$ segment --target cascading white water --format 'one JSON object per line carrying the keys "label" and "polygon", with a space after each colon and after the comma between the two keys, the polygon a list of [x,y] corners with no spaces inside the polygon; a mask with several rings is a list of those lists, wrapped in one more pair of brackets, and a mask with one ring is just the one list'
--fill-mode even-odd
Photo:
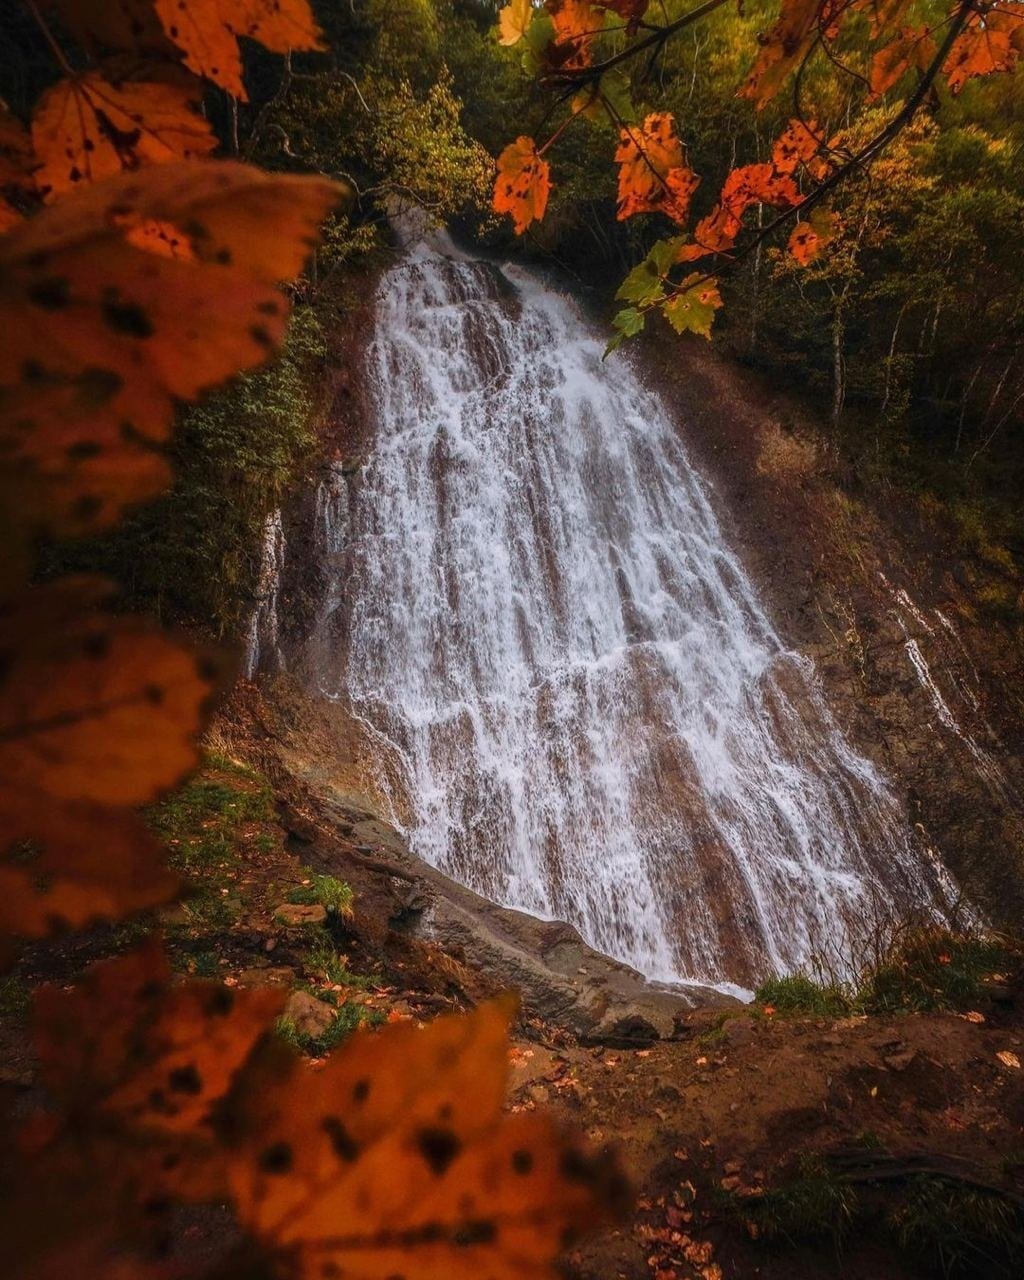
{"label": "cascading white water", "polygon": [[808,664],[783,646],[723,532],[666,411],[621,354],[602,362],[602,344],[567,301],[522,272],[464,259],[453,251],[420,245],[383,278],[369,368],[377,414],[375,445],[351,507],[346,633],[334,687],[399,759],[410,844],[425,859],[497,902],[574,923],[591,944],[658,979],[748,983],[770,971],[792,971],[823,947],[844,952],[880,910],[937,907],[943,876],[911,849],[901,808],[871,764],[852,750],[826,707]]}

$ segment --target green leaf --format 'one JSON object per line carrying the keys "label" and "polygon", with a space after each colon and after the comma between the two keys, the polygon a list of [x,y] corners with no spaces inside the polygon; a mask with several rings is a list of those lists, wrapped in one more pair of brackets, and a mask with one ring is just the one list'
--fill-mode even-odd
{"label": "green leaf", "polygon": [[679,235],[656,242],[647,255],[647,261],[652,264],[661,276],[667,275],[672,265],[676,262],[679,251],[686,240],[685,236]]}
{"label": "green leaf", "polygon": [[638,117],[633,101],[629,75],[617,69],[609,72],[602,76],[599,86],[601,95],[606,99],[615,115],[626,123],[634,123]]}
{"label": "green leaf", "polygon": [[622,344],[625,339],[634,336],[643,330],[645,323],[645,315],[634,307],[630,307],[619,311],[612,320],[612,326],[617,331],[608,344],[604,353],[605,358]]}
{"label": "green leaf", "polygon": [[715,312],[722,304],[716,280],[704,278],[697,272],[689,276],[678,286],[678,290],[662,307],[663,314],[676,333],[691,332],[710,338]]}
{"label": "green leaf", "polygon": [[649,260],[645,259],[626,276],[615,295],[618,300],[647,304],[659,301],[664,295],[661,274]]}
{"label": "green leaf", "polygon": [[534,16],[523,38],[525,46],[522,57],[523,69],[531,77],[539,73],[543,65],[546,51],[554,36],[554,26],[549,13],[539,10]]}
{"label": "green leaf", "polygon": [[657,303],[665,296],[664,281],[676,259],[684,237],[676,236],[656,242],[644,260],[627,275],[616,294],[617,299],[645,305]]}

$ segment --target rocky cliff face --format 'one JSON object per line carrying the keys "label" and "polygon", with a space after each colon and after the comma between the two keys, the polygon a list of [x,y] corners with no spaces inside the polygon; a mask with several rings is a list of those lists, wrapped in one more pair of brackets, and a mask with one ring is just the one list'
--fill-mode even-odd
{"label": "rocky cliff face", "polygon": [[827,699],[859,748],[895,780],[925,844],[940,852],[969,896],[998,924],[1015,929],[1024,915],[1024,649],[1013,627],[988,615],[979,602],[985,587],[984,566],[967,562],[948,528],[886,489],[871,493],[853,488],[816,426],[795,402],[702,343],[679,343],[668,337],[646,349],[646,374],[675,408],[689,444],[712,482],[717,507],[766,599],[783,638],[813,660]]}
{"label": "rocky cliff face", "polygon": [[[968,591],[948,572],[937,572],[939,543],[897,513],[852,497],[793,407],[703,346],[642,351],[639,375],[663,396],[683,443],[712,481],[711,504],[784,645],[812,661],[832,717],[856,750],[893,780],[922,878],[942,855],[966,891],[995,921],[1011,920],[1020,905],[1019,707],[1019,670],[1006,674],[1014,653],[1011,638],[976,620]],[[310,717],[290,704],[297,689],[328,707],[331,729],[309,727],[305,773],[336,798],[411,830],[418,820],[406,765],[396,748],[403,736],[352,703],[348,680],[353,584],[359,569],[353,525],[367,492],[363,468],[379,426],[380,400],[362,373],[371,324],[359,322],[340,339],[334,425],[321,469],[281,520],[286,549],[274,597],[277,629],[274,651],[262,656],[264,671],[285,668],[293,682],[275,686],[286,715]],[[744,919],[729,841],[706,819],[702,784],[657,715],[642,731],[655,790],[643,816],[656,838],[671,810],[682,821],[677,846],[690,852],[658,886],[659,905],[677,933],[698,930],[706,949],[730,953],[730,975],[752,984],[761,970],[743,959],[754,924]],[[782,665],[771,676],[778,690],[765,705],[766,722],[781,752],[794,731],[784,707],[807,697],[799,668]],[[476,362],[489,385],[507,378],[507,355],[486,328],[475,323],[464,330],[461,358]],[[616,580],[626,642],[635,644],[649,624],[621,565]],[[435,454],[425,474],[450,519],[455,492],[443,477],[467,462],[450,453]],[[866,858],[883,881],[895,860],[890,835],[866,826]],[[643,721],[658,704],[658,675],[638,670],[631,683],[643,692],[636,713]],[[521,326],[521,308],[496,275],[488,303]],[[527,488],[521,519],[537,523],[535,483]],[[540,565],[548,580],[558,573],[550,535]],[[872,799],[850,793],[852,824]],[[451,299],[426,299],[456,309],[467,286],[462,280]],[[589,483],[608,486],[611,470],[599,468]],[[375,511],[377,535],[395,532]],[[460,600],[449,593],[448,606],[458,614]],[[429,365],[406,376],[430,377]],[[765,781],[752,769],[754,790]]]}

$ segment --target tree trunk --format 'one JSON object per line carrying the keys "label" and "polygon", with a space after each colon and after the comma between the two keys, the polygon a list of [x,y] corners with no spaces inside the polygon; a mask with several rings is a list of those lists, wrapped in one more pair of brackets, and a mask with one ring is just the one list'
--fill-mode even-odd
{"label": "tree trunk", "polygon": [[838,430],[845,399],[845,374],[844,341],[845,330],[842,305],[837,303],[833,310],[832,333],[832,362],[833,376],[832,421],[833,429]]}

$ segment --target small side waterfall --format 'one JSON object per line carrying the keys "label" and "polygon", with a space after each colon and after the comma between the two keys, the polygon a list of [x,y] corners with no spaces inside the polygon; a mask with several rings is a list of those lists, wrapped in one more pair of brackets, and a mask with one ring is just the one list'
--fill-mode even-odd
{"label": "small side waterfall", "polygon": [[705,489],[663,407],[621,355],[602,361],[602,345],[569,303],[517,269],[504,270],[421,244],[383,278],[368,371],[377,412],[375,448],[345,506],[348,540],[343,622],[320,682],[325,692],[343,698],[398,761],[403,793],[394,800],[417,854],[501,904],[573,922],[591,944],[658,979],[751,985],[764,973],[797,969],[822,948],[849,959],[861,933],[885,912],[942,909],[945,874],[911,846],[902,809],[872,765],[850,747],[819,693],[811,666],[783,645],[720,528]]}
{"label": "small side waterfall", "polygon": [[246,678],[252,679],[261,666],[280,666],[278,595],[285,554],[285,540],[280,509],[274,509],[266,519],[261,547],[261,557],[256,589],[256,600],[250,616],[246,638],[244,672]]}

